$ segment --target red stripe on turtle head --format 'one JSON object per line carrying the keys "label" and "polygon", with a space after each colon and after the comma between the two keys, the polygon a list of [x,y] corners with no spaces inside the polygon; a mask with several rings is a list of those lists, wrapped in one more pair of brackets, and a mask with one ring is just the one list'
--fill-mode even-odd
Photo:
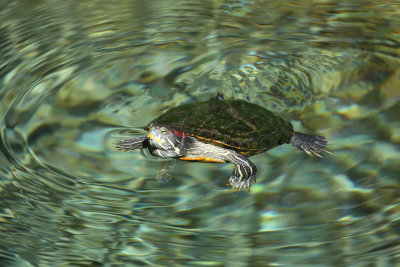
{"label": "red stripe on turtle head", "polygon": [[185,136],[186,136],[184,132],[182,131],[175,130],[174,133],[180,137],[185,138]]}

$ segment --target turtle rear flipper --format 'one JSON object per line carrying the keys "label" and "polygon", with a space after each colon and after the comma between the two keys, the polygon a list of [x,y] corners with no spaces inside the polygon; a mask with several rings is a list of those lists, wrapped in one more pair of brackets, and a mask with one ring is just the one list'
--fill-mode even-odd
{"label": "turtle rear flipper", "polygon": [[327,143],[326,138],[322,136],[306,134],[297,132],[295,132],[289,143],[290,144],[296,147],[301,150],[305,151],[308,155],[312,156],[312,154],[314,154],[319,157],[323,157],[317,153],[322,151],[331,154],[331,152],[330,152],[325,149],[327,145]]}
{"label": "turtle rear flipper", "polygon": [[232,176],[229,180],[229,183],[232,187],[232,189],[236,189],[240,191],[240,190],[244,188],[250,190],[251,185],[256,183],[256,178],[257,168],[248,158],[241,154],[231,150],[227,150],[226,154],[229,161],[235,164]]}

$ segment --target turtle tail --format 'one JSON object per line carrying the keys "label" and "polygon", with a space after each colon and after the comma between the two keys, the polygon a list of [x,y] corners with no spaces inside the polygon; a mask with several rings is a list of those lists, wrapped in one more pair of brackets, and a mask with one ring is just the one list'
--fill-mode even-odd
{"label": "turtle tail", "polygon": [[290,144],[296,147],[301,150],[304,150],[308,155],[312,156],[312,154],[314,154],[319,157],[323,157],[317,153],[322,151],[331,154],[331,152],[330,152],[325,149],[327,145],[327,141],[325,137],[316,135],[305,134],[303,133],[295,132],[289,143]]}

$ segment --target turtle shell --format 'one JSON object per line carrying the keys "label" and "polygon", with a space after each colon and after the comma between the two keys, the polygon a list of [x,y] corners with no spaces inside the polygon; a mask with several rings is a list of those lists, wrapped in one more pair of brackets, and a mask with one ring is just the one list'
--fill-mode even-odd
{"label": "turtle shell", "polygon": [[289,142],[294,133],[291,123],[286,121],[272,112],[258,105],[241,100],[209,100],[211,101],[200,102],[182,105],[169,110],[153,121],[151,124],[161,125],[184,131],[186,135],[192,136],[203,142],[234,150],[244,155],[249,156],[261,153],[274,147]]}

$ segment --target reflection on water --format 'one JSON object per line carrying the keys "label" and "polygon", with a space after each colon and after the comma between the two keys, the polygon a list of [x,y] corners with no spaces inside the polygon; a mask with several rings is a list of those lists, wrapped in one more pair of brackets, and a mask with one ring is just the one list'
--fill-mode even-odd
{"label": "reflection on water", "polygon": [[[396,2],[305,1],[299,2],[262,1],[29,1],[2,1],[0,12],[0,110],[1,118],[0,195],[0,264],[6,266],[240,266],[368,266],[393,266],[400,264],[399,219],[400,128],[399,119],[400,104],[399,29],[400,5]],[[181,162],[177,162],[169,180],[156,178],[166,163],[143,152],[121,153],[112,149],[112,143],[124,137],[144,134],[145,125],[166,110],[177,105],[210,99],[218,92],[224,93],[226,98],[245,99],[271,109],[292,122],[297,130],[326,136],[334,153],[322,159],[311,158],[286,145],[252,158],[259,169],[258,182],[250,192],[231,193],[226,186],[232,166]]]}

